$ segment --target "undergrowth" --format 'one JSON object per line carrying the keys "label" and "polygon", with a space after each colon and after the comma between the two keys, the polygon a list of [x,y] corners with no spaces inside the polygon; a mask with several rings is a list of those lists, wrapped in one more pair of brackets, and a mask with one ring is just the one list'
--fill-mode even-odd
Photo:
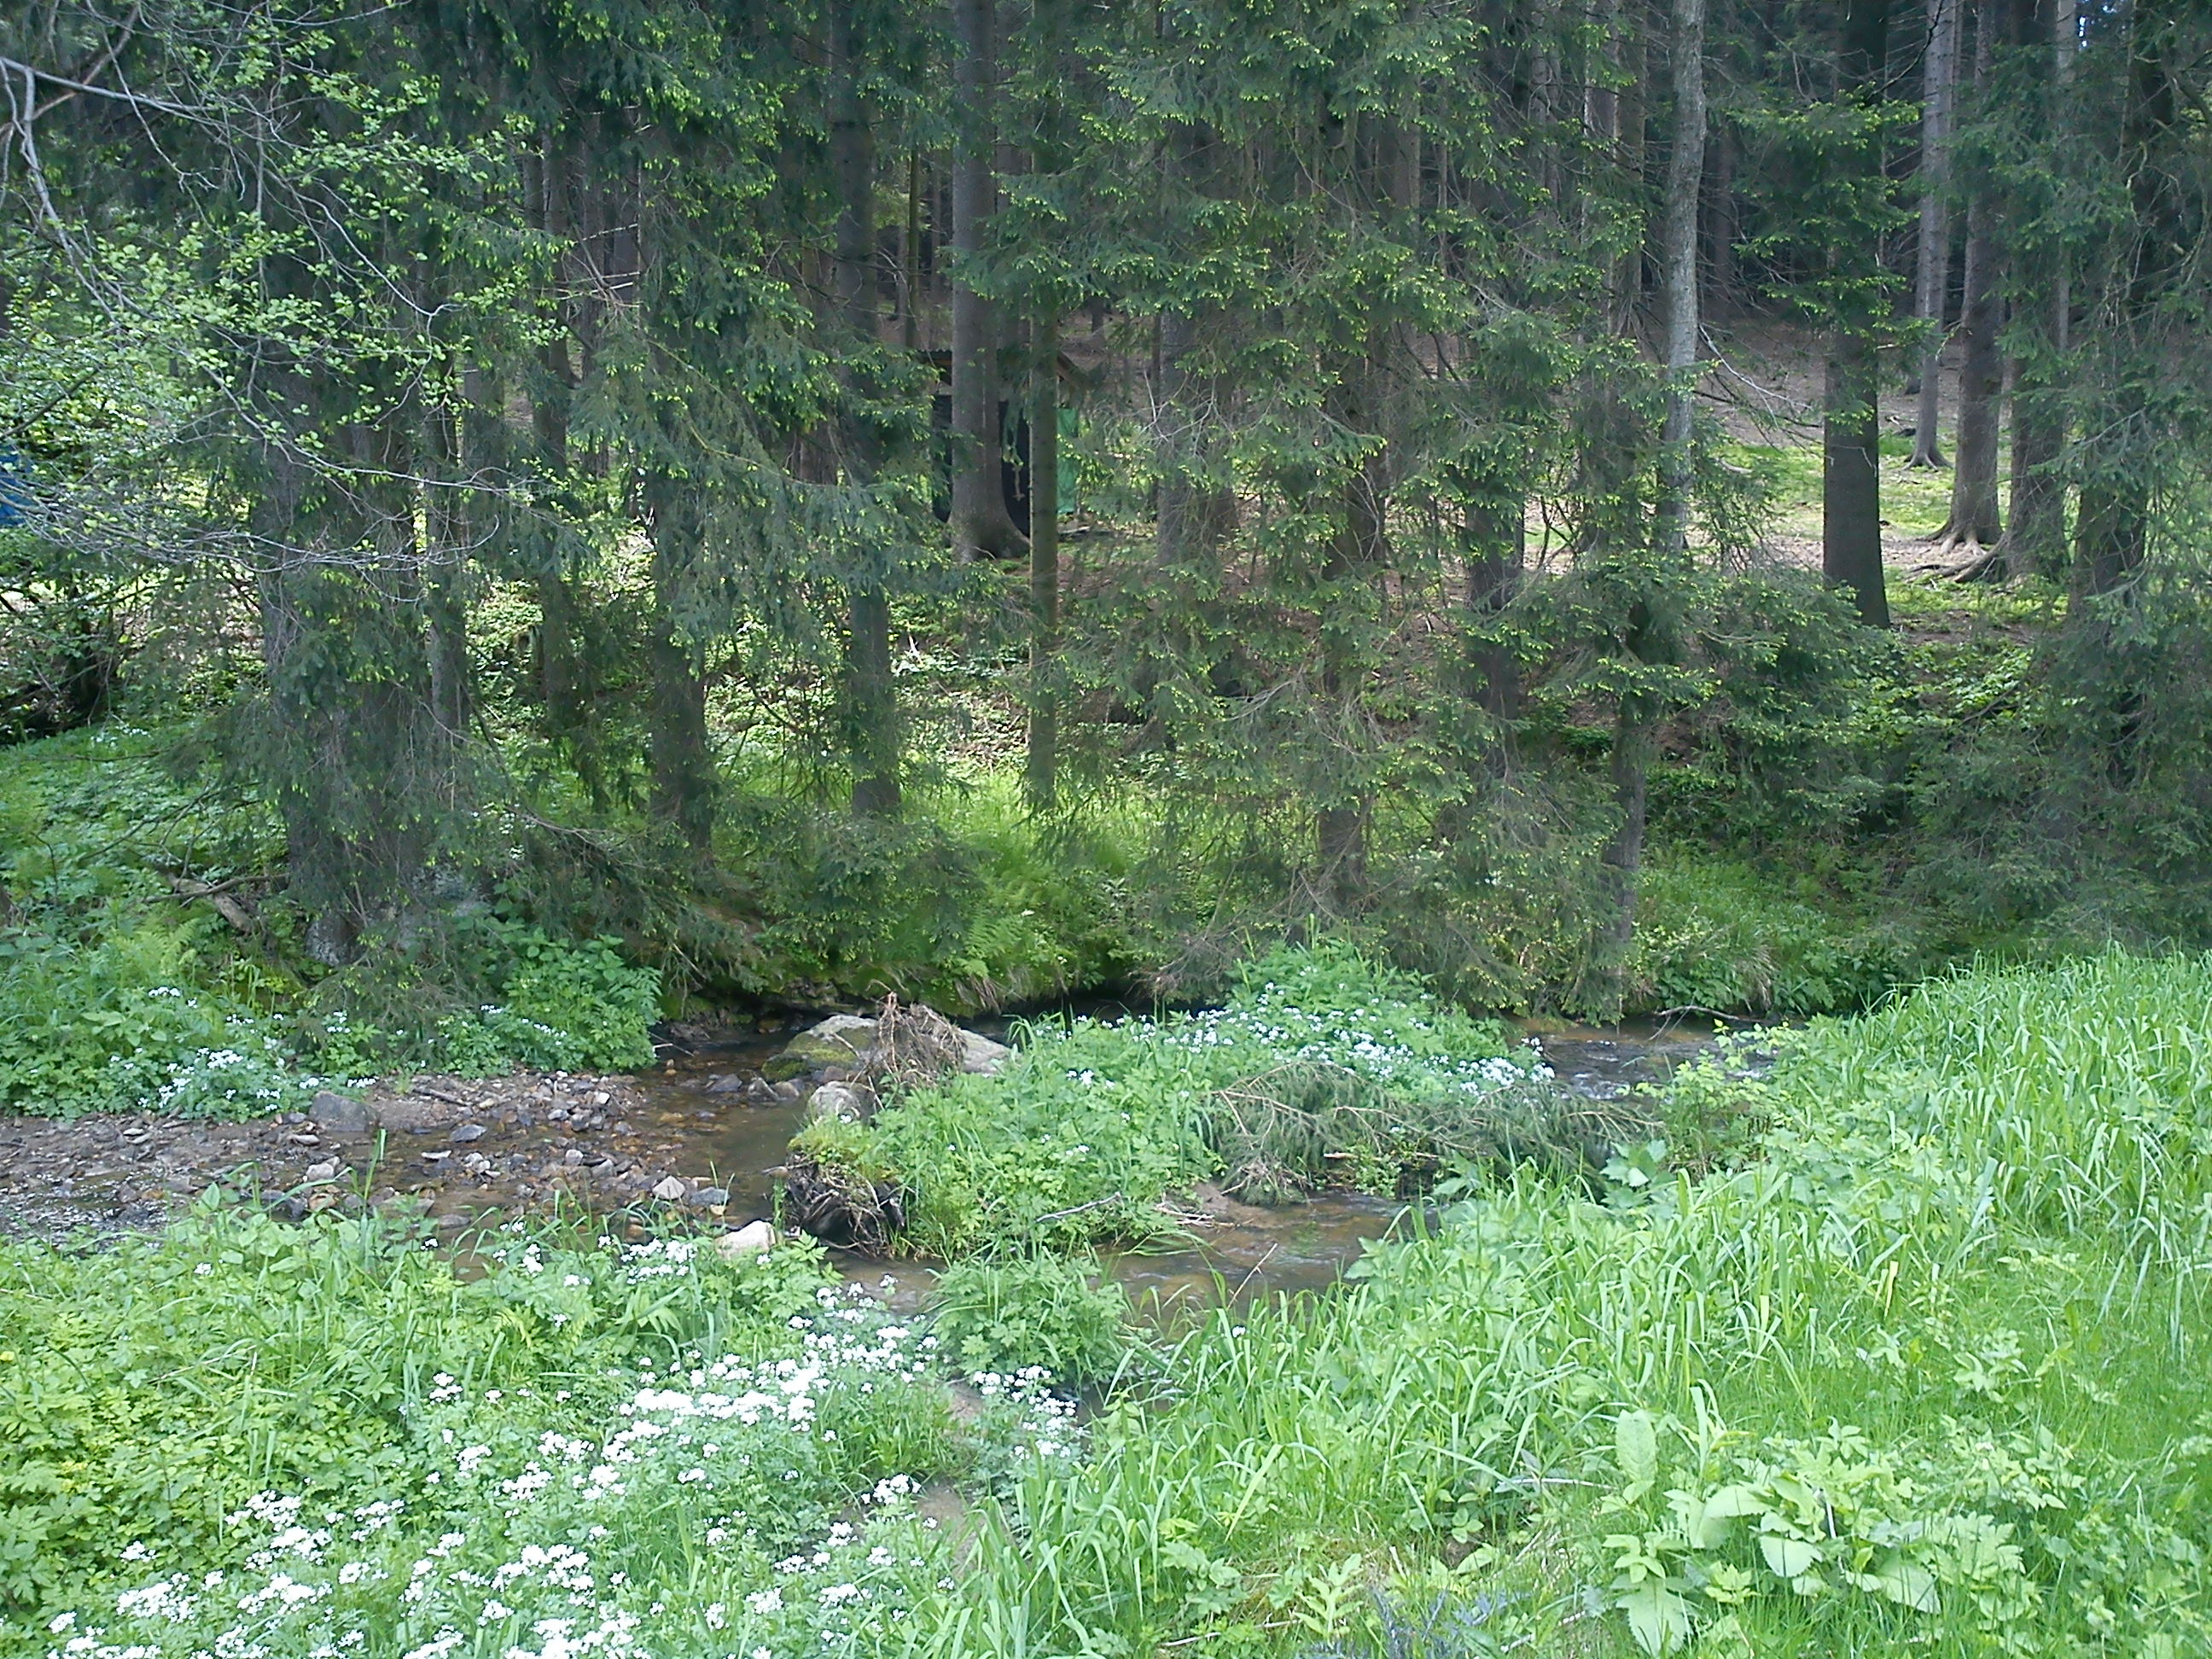
{"label": "undergrowth", "polygon": [[[213,1205],[163,1237],[83,1254],[22,1245],[0,1250],[0,1650],[94,1659],[391,1653],[423,1659],[681,1659],[681,1656],[1436,1655],[2191,1655],[2212,1645],[2212,1429],[2204,1284],[2212,1250],[2212,959],[2112,955],[2041,970],[1984,968],[1938,980],[1868,1016],[1745,1037],[1680,1074],[1652,1109],[1674,1121],[1766,1126],[1700,1180],[1642,1146],[1597,1188],[1522,1164],[1370,1249],[1346,1291],[1226,1310],[1170,1346],[1111,1357],[1132,1335],[1084,1261],[1007,1255],[946,1275],[933,1331],[831,1287],[811,1245],[731,1261],[695,1242],[502,1234],[471,1273],[392,1222],[278,1223]],[[1367,1035],[1376,1081],[1461,1077],[1485,1063],[1372,970],[1325,951],[1215,1022],[1164,1025],[1152,1046],[1194,1056]],[[1121,1383],[1084,1429],[1037,1392],[1044,1346],[1069,1370]],[[956,1527],[933,1528],[921,1486],[963,1480],[976,1507]],[[938,1352],[992,1360],[956,1421]],[[1325,1012],[1304,991],[1364,975],[1367,994]]]}
{"label": "undergrowth", "polygon": [[[555,937],[484,901],[460,905],[410,938],[372,939],[362,964],[333,975],[302,957],[270,870],[275,860],[264,817],[181,780],[165,762],[172,745],[147,733],[115,725],[0,751],[0,1109],[51,1115],[146,1109],[180,1115],[238,1118],[294,1108],[320,1087],[407,1068],[489,1075],[522,1065],[544,1069],[617,1069],[650,1063],[649,1022],[659,1015],[659,975],[629,962],[610,941]],[[208,889],[233,908],[219,912]]]}
{"label": "undergrowth", "polygon": [[959,1077],[909,1092],[866,1122],[821,1121],[794,1145],[832,1176],[868,1189],[888,1181],[908,1190],[903,1248],[942,1255],[1161,1235],[1175,1228],[1160,1200],[1197,1182],[1218,1178],[1233,1192],[1279,1200],[1334,1185],[1390,1192],[1419,1184],[1447,1163],[1494,1157],[1514,1138],[1555,1133],[1562,1107],[1541,1066],[1499,1027],[1438,1004],[1414,981],[1338,945],[1275,952],[1245,969],[1221,1010],[1110,1025],[1082,1019],[1034,1024],[998,1077]]}
{"label": "undergrowth", "polygon": [[515,1229],[483,1242],[471,1272],[392,1220],[319,1221],[297,1229],[211,1203],[162,1237],[88,1255],[19,1244],[0,1256],[0,1653],[478,1653],[694,1652],[718,1641],[781,1652],[845,1638],[894,1592],[909,1600],[945,1570],[945,1545],[914,1506],[927,1480],[978,1477],[1073,1449],[1066,1413],[1030,1383],[988,1379],[983,1411],[957,1429],[949,1415],[933,1338],[835,1284],[814,1246],[786,1242],[727,1261],[702,1239],[615,1240]]}

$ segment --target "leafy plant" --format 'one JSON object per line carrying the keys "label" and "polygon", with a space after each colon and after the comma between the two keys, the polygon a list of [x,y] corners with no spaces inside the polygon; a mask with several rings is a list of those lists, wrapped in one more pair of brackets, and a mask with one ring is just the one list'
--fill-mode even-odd
{"label": "leafy plant", "polygon": [[1036,1255],[996,1260],[980,1258],[952,1266],[940,1273],[928,1299],[933,1328],[946,1357],[961,1370],[1011,1375],[1040,1372],[1053,1385],[1074,1391],[1103,1388],[1127,1375],[1143,1347],[1129,1325],[1127,1298],[1116,1282],[1104,1277],[1096,1260]]}

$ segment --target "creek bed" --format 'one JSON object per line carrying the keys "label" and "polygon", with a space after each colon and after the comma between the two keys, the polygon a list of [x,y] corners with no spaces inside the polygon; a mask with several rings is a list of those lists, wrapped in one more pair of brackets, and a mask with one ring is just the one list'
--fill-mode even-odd
{"label": "creek bed", "polygon": [[[1188,1227],[1188,1243],[1162,1249],[1115,1249],[1101,1253],[1107,1272],[1124,1286],[1140,1316],[1169,1326],[1216,1306],[1333,1288],[1371,1241],[1383,1237],[1409,1213],[1405,1202],[1353,1193],[1331,1193],[1270,1210],[1212,1197],[1203,1206],[1212,1212]],[[680,1144],[683,1168],[706,1172],[730,1194],[726,1213],[732,1220],[773,1213],[775,1170],[805,1116],[799,1103],[751,1104],[738,1093],[708,1094],[705,1086],[716,1077],[750,1079],[776,1048],[772,1042],[702,1046],[635,1079],[644,1103],[640,1121],[659,1141]],[[1601,1027],[1533,1022],[1525,1026],[1569,1092],[1593,1101],[1615,1100],[1638,1084],[1662,1082],[1680,1064],[1711,1047],[1711,1036],[1694,1028],[1644,1022]],[[843,1275],[901,1310],[920,1306],[940,1264],[924,1259],[889,1260],[839,1250],[833,1255]]]}

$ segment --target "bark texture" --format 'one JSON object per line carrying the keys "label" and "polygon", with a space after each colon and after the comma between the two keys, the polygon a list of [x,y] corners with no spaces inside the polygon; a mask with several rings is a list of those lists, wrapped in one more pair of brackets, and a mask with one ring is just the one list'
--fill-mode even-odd
{"label": "bark texture", "polygon": [[995,305],[975,288],[975,268],[981,258],[986,225],[995,210],[997,28],[994,0],[952,0],[958,127],[952,173],[952,242],[958,258],[952,276],[951,526],[953,546],[963,556],[1004,556],[1019,549],[1024,540],[1006,509],[1002,479],[997,364],[999,327]]}
{"label": "bark texture", "polygon": [[1950,128],[1963,0],[1928,0],[1920,173],[1922,189],[1918,225],[1915,316],[1926,331],[1926,343],[1917,368],[1917,406],[1911,466],[1939,468],[1947,465],[1940,444],[1941,357],[1943,343],[1942,326],[1948,285],[1951,217],[1948,195]]}

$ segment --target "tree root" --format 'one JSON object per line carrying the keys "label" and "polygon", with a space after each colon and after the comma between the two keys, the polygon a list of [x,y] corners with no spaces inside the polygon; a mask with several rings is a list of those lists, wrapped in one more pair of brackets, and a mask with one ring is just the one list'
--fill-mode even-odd
{"label": "tree root", "polygon": [[786,1167],[782,1186],[789,1217],[801,1230],[829,1244],[874,1255],[887,1254],[906,1224],[905,1194],[896,1184],[870,1182],[847,1171],[823,1164],[806,1154],[793,1152]]}

